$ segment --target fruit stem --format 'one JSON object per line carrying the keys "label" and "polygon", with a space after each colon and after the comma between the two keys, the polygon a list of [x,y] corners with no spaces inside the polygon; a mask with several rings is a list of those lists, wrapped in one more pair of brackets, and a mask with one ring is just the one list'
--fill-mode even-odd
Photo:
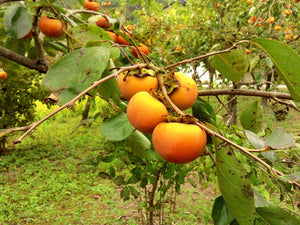
{"label": "fruit stem", "polygon": [[167,101],[168,103],[174,111],[175,112],[179,115],[185,115],[173,102],[169,96],[166,88],[164,84],[164,72],[163,72],[159,70],[156,73],[156,77],[158,80],[159,85],[161,89],[163,95]]}

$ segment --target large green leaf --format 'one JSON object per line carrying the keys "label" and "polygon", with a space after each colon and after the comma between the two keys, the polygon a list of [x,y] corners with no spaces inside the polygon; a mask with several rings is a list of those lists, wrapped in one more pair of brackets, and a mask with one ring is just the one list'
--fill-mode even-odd
{"label": "large green leaf", "polygon": [[109,56],[109,48],[103,47],[94,47],[90,48],[85,48],[77,50],[63,57],[54,64],[48,71],[43,81],[46,86],[49,86],[52,91],[59,94],[58,99],[59,97],[58,103],[62,104],[67,102],[84,90],[90,86],[93,82],[101,78],[103,72],[106,68],[108,64]]}
{"label": "large green leaf", "polygon": [[295,146],[295,142],[294,135],[290,133],[287,133],[285,130],[281,129],[276,129],[270,134],[266,140],[267,145],[274,149],[282,149],[286,148],[293,147]]}
{"label": "large green leaf", "polygon": [[255,206],[253,192],[250,182],[247,176],[247,173],[241,163],[237,158],[232,149],[230,145],[219,139],[213,136],[213,140],[216,150],[217,176],[220,190],[225,201],[227,205],[231,212],[238,222],[239,224],[248,225],[253,225],[255,218]]}
{"label": "large green leaf", "polygon": [[24,7],[18,4],[14,4],[10,6],[9,6],[4,15],[4,24],[5,32],[6,32],[8,36],[16,38],[21,38],[27,35],[31,29],[32,27],[32,16],[27,8]]}
{"label": "large green leaf", "polygon": [[260,129],[262,125],[263,113],[262,107],[260,103],[260,99],[258,99],[251,104],[245,109],[242,112],[240,116],[240,118],[241,124],[244,129],[254,131],[252,132],[257,133]]}
{"label": "large green leaf", "polygon": [[127,117],[126,113],[122,112],[104,121],[101,127],[101,132],[105,137],[107,140],[116,141],[120,141],[125,139],[130,135],[131,135],[134,130],[134,128],[130,123],[127,118]]}
{"label": "large green leaf", "polygon": [[266,52],[266,53],[273,62],[276,71],[281,78],[285,83],[290,93],[295,101],[300,101],[300,72],[299,74],[300,68],[300,56],[294,51],[290,47],[283,43],[275,40],[266,39],[262,38],[255,38],[249,42],[256,45]]}
{"label": "large green leaf", "polygon": [[[70,43],[72,48],[78,48],[84,46],[85,46],[88,42],[89,46],[95,45],[99,46],[100,45],[107,46],[111,45],[109,43],[105,42],[102,41],[105,40],[111,40],[112,42],[112,38],[107,34],[105,30],[95,25],[87,24],[80,24],[77,26],[73,27],[67,31],[75,38],[75,39]],[[92,43],[95,42],[95,44]]]}
{"label": "large green leaf", "polygon": [[235,49],[228,53],[224,53],[220,54],[214,56],[212,64],[213,68],[220,72],[222,76],[230,80],[235,82],[239,82],[248,69],[249,65],[249,61],[246,52],[241,49]]}

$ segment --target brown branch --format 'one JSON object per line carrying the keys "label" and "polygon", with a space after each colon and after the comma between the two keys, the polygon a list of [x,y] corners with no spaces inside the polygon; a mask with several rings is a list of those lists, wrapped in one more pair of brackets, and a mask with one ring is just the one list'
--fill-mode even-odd
{"label": "brown branch", "polygon": [[37,71],[42,73],[46,73],[48,69],[48,65],[43,63],[43,62],[33,60],[26,57],[18,54],[13,51],[0,46],[0,56],[2,56],[6,58],[19,64],[28,68],[37,70]]}
{"label": "brown branch", "polygon": [[21,0],[0,0],[0,5],[6,3],[18,1],[23,1]]}
{"label": "brown branch", "polygon": [[236,49],[240,44],[249,42],[248,40],[244,40],[235,44],[229,48],[228,48],[224,50],[216,51],[203,55],[193,58],[185,60],[182,61],[165,67],[164,69],[167,70],[176,67],[180,65],[185,64],[205,58],[215,55],[223,53],[227,53],[234,49]]}
{"label": "brown branch", "polygon": [[102,83],[112,78],[117,76],[119,74],[126,71],[130,71],[143,68],[147,68],[150,66],[146,64],[137,64],[137,65],[120,68],[118,71],[102,79],[95,82],[89,87],[76,96],[68,102],[63,105],[45,117],[38,121],[28,126],[30,126],[30,127],[22,136],[12,142],[15,144],[21,143],[24,138],[32,131],[38,126],[48,119],[53,116],[57,113],[66,108],[68,108],[70,107],[78,100],[83,96],[96,87]]}
{"label": "brown branch", "polygon": [[291,100],[293,99],[291,95],[287,93],[274,92],[266,91],[253,90],[233,89],[216,89],[212,90],[200,90],[198,93],[199,96],[209,96],[228,95],[233,95],[252,96],[256,96],[268,98],[273,98],[275,97],[281,99],[286,99]]}
{"label": "brown branch", "polygon": [[41,15],[42,9],[43,8],[39,7],[36,12],[36,14],[33,19],[32,27],[32,31],[35,44],[37,55],[38,62],[47,66],[47,70],[49,69],[49,65],[48,65],[46,60],[43,46],[43,42],[39,37],[39,32],[38,23],[40,15]]}

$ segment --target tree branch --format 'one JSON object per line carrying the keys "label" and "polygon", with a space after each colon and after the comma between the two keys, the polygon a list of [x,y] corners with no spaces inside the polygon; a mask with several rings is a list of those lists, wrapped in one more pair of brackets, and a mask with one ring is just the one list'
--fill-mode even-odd
{"label": "tree branch", "polygon": [[165,67],[164,69],[167,70],[176,67],[180,65],[185,64],[205,58],[215,55],[223,53],[227,53],[234,49],[236,49],[240,44],[250,42],[247,40],[243,40],[235,44],[229,48],[228,48],[224,50],[216,51],[203,55],[193,58],[185,60],[182,61]]}
{"label": "tree branch", "polygon": [[0,0],[0,5],[5,3],[19,1],[23,1],[21,0]]}
{"label": "tree branch", "polygon": [[63,105],[45,117],[38,121],[28,126],[29,129],[20,137],[12,142],[15,144],[21,143],[24,138],[32,131],[38,126],[51,117],[57,113],[61,111],[66,108],[70,107],[78,100],[83,96],[96,87],[102,83],[112,78],[117,76],[119,74],[126,71],[130,71],[143,68],[147,68],[150,66],[146,64],[138,64],[136,65],[125,67],[120,68],[118,71],[102,79],[95,82],[88,88],[83,91],[68,102]]}
{"label": "tree branch", "polygon": [[273,98],[275,97],[279,99],[284,99],[291,100],[293,99],[291,95],[287,93],[274,92],[264,91],[254,90],[234,89],[216,89],[212,90],[200,90],[198,93],[199,96],[209,96],[228,95],[233,95],[252,96],[256,96],[268,98]]}
{"label": "tree branch", "polygon": [[0,46],[0,56],[2,56],[10,60],[15,62],[28,68],[37,70],[37,71],[42,73],[46,73],[48,69],[48,65],[40,61],[36,61],[28,58],[24,56],[18,54],[13,51]]}

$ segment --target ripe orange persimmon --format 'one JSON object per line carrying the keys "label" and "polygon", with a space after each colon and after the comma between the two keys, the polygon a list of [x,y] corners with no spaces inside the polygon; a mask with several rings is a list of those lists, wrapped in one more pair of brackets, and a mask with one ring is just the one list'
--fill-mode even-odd
{"label": "ripe orange persimmon", "polygon": [[292,15],[293,12],[291,11],[293,10],[287,9],[284,10],[285,15]]}
{"label": "ripe orange persimmon", "polygon": [[274,23],[275,22],[275,18],[273,17],[269,17],[266,22],[269,23]]}
{"label": "ripe orange persimmon", "polygon": [[180,164],[186,163],[194,160],[200,156],[204,150],[207,142],[207,137],[205,131],[196,125],[192,124],[188,124],[173,122],[168,123],[164,122],[157,125],[154,129],[152,135],[152,140],[154,148],[159,155],[168,162]]}
{"label": "ripe orange persimmon", "polygon": [[7,77],[7,73],[4,71],[0,71],[0,80],[5,80]]}
{"label": "ripe orange persimmon", "polygon": [[187,76],[186,74],[178,72],[174,72],[176,73],[174,74],[176,79],[179,83],[179,87],[175,88],[170,95],[171,100],[174,102],[177,107],[183,110],[188,108],[192,106],[195,102],[198,96],[198,87],[196,83],[192,78]]}
{"label": "ripe orange persimmon", "polygon": [[120,44],[125,45],[129,45],[129,42],[123,37],[119,34],[118,36],[117,34],[117,43]]}
{"label": "ripe orange persimmon", "polygon": [[41,32],[45,35],[49,37],[59,37],[63,35],[64,33],[64,28],[62,22],[57,19],[52,18],[45,16],[41,16],[39,20],[38,26]]}
{"label": "ripe orange persimmon", "polygon": [[136,93],[141,91],[145,91],[149,92],[152,90],[156,90],[158,87],[158,80],[154,77],[150,75],[145,75],[147,76],[140,77],[133,75],[129,75],[125,77],[126,73],[122,73],[118,76],[117,81],[118,87],[120,91],[122,97],[128,100]]}
{"label": "ripe orange persimmon", "polygon": [[111,25],[106,17],[102,16],[99,20],[96,21],[96,25],[102,28],[109,28]]}
{"label": "ripe orange persimmon", "polygon": [[147,55],[149,54],[149,50],[147,46],[141,43],[139,47],[138,45],[139,52],[138,50],[134,48],[133,50],[132,48],[132,54],[137,58],[139,58],[141,54],[140,55],[139,51],[144,54]]}
{"label": "ripe orange persimmon", "polygon": [[169,113],[165,105],[157,99],[155,98],[149,93],[145,91],[141,91],[132,96],[128,103],[127,110],[127,117],[130,123],[138,130],[144,133],[151,134],[154,128],[160,123],[166,121],[166,117]]}
{"label": "ripe orange persimmon", "polygon": [[115,43],[117,42],[117,36],[114,32],[108,31],[105,32],[112,38]]}
{"label": "ripe orange persimmon", "polygon": [[250,54],[251,52],[251,50],[247,48],[246,47],[245,52],[246,54]]}
{"label": "ripe orange persimmon", "polygon": [[277,31],[281,30],[281,26],[276,26],[273,28]]}
{"label": "ripe orange persimmon", "polygon": [[88,10],[98,11],[100,7],[100,4],[94,0],[86,0],[84,4],[84,8]]}

